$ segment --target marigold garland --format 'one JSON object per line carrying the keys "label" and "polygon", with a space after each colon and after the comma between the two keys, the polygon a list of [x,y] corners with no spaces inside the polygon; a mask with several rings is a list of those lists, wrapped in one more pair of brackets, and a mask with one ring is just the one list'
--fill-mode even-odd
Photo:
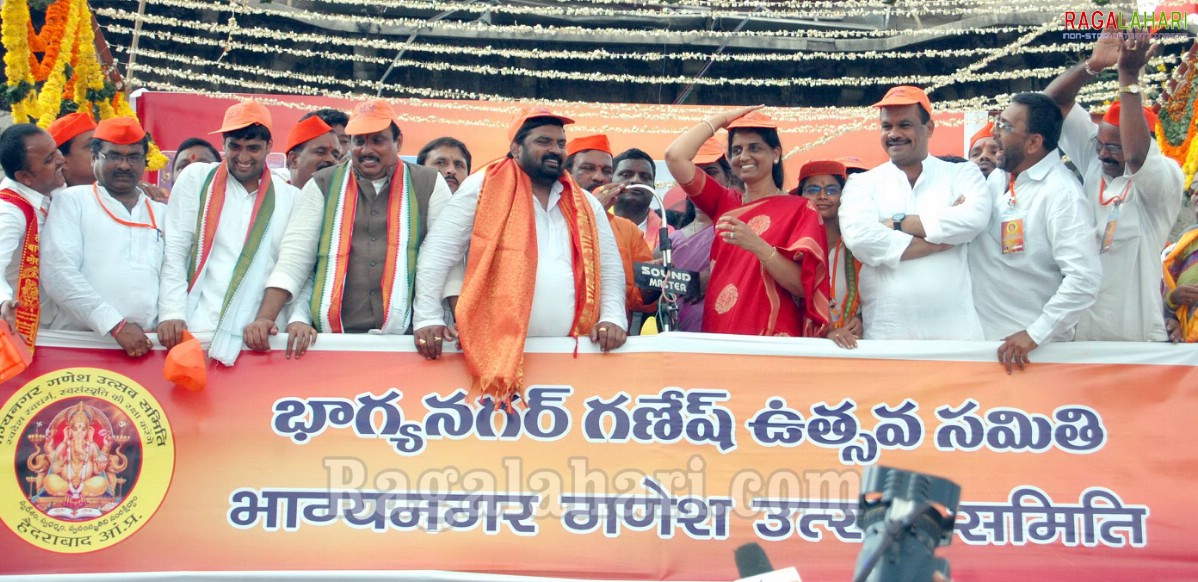
{"label": "marigold garland", "polygon": [[28,29],[31,25],[28,6],[25,2],[15,1],[3,1],[3,8],[0,12],[0,34],[5,48],[6,100],[10,105],[15,124],[27,122],[30,115],[37,112],[36,96],[34,92],[34,80],[30,63],[31,55],[28,42]]}
{"label": "marigold garland", "polygon": [[1163,154],[1179,163],[1184,174],[1184,188],[1189,188],[1198,170],[1198,141],[1195,137],[1198,132],[1198,119],[1195,115],[1195,99],[1198,94],[1198,46],[1197,44],[1186,53],[1181,62],[1175,70],[1171,81],[1165,83],[1166,91],[1160,96],[1159,123],[1156,129],[1157,141]]}
{"label": "marigold garland", "polygon": [[45,53],[34,72],[34,77],[37,82],[46,82],[55,70],[59,60],[61,51],[66,47],[66,43],[73,43],[74,35],[70,33],[69,25],[76,4],[75,0],[57,0],[46,8],[45,23],[41,31],[34,34],[32,24],[27,28],[31,35],[29,44],[31,48],[31,53]]}
{"label": "marigold garland", "polygon": [[[66,59],[59,58],[62,53],[70,54],[74,47],[81,18],[81,6],[85,4],[85,0],[67,0],[69,11],[61,42],[55,46],[54,65],[39,93],[38,99],[40,112],[38,125],[43,128],[47,128],[57,118],[60,111],[66,83],[65,75]],[[60,0],[54,4],[60,4],[64,0]],[[50,54],[48,49],[47,58]]]}
{"label": "marigold garland", "polygon": [[[136,116],[124,96],[109,80],[96,56],[92,11],[86,0],[55,0],[46,7],[45,24],[39,32],[32,25],[28,0],[0,0],[0,35],[3,41],[6,82],[5,99],[9,104],[15,123],[25,123],[33,119],[43,128],[48,127],[62,112],[87,111],[96,119],[105,119],[120,115]],[[156,170],[165,167],[167,160],[151,139],[147,169]],[[42,60],[37,58],[36,53],[43,53]]]}

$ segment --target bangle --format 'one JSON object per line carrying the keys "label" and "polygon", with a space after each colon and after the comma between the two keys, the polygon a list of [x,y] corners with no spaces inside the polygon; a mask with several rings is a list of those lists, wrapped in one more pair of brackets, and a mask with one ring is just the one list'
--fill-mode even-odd
{"label": "bangle", "polygon": [[111,334],[113,337],[117,336],[126,324],[128,320],[123,319],[112,329]]}
{"label": "bangle", "polygon": [[1099,75],[1100,71],[1096,71],[1091,68],[1087,58],[1083,63],[1084,70],[1089,76],[1094,77]]}
{"label": "bangle", "polygon": [[705,119],[702,121],[707,124],[711,130],[713,138],[716,135],[717,131],[715,127],[709,120]]}
{"label": "bangle", "polygon": [[761,263],[763,264],[767,262],[772,259],[772,258],[778,254],[778,252],[777,247],[773,248],[771,254],[766,257],[765,259],[761,259]]}

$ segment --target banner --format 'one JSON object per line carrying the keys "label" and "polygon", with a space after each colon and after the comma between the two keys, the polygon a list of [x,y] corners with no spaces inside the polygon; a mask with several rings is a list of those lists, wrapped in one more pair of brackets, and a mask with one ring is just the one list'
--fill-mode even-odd
{"label": "banner", "polygon": [[245,352],[234,368],[211,367],[207,389],[194,393],[170,386],[162,379],[163,350],[135,360],[114,349],[82,346],[83,335],[50,333],[26,373],[0,386],[0,461],[14,470],[0,472],[0,574],[196,571],[396,570],[635,580],[735,580],[734,548],[760,542],[775,567],[796,566],[805,581],[849,579],[862,541],[855,519],[861,471],[874,463],[947,477],[963,486],[952,545],[939,549],[960,580],[1178,580],[1198,578],[1198,558],[1192,550],[1190,488],[1198,474],[1198,452],[1188,446],[1198,390],[1198,356],[1192,346],[1114,343],[1051,344],[1033,352],[1030,368],[1009,374],[993,359],[997,343],[863,342],[860,350],[840,350],[825,340],[671,334],[633,339],[617,353],[600,354],[584,339],[575,358],[572,340],[530,340],[526,357],[526,397],[509,412],[468,397],[464,362],[456,352],[430,362],[415,354],[410,337],[326,335],[301,359]]}

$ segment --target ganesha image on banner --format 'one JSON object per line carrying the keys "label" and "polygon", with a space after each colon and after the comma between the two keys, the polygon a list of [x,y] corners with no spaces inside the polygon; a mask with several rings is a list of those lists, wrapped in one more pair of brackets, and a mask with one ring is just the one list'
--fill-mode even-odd
{"label": "ganesha image on banner", "polygon": [[[102,400],[85,398],[70,401],[59,410],[49,407],[39,414],[26,436],[33,448],[26,458],[25,480],[28,484],[30,501],[47,515],[69,520],[99,517],[116,507],[122,501],[127,480],[130,467],[129,451],[122,451],[131,441],[136,449],[138,440],[122,414],[108,406],[112,414],[119,415],[115,429],[109,415],[96,406],[109,404]],[[53,414],[48,423],[39,418]]]}

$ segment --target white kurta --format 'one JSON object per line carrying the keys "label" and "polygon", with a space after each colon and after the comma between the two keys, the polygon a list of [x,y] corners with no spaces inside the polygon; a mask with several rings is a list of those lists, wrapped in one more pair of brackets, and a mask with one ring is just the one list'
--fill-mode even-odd
{"label": "white kurta", "polygon": [[[922,171],[913,188],[905,173],[891,162],[850,177],[843,192],[839,218],[844,242],[863,265],[859,282],[865,339],[929,339],[980,340],[984,336],[973,302],[971,282],[965,245],[984,229],[989,222],[992,202],[980,170],[972,163],[953,164],[930,156],[923,161]],[[955,245],[952,249],[912,260],[901,260],[913,236],[884,226],[881,222],[899,213],[920,216],[929,242]],[[954,206],[954,202],[962,198],[964,202]]]}
{"label": "white kurta", "polygon": [[[18,283],[18,272],[24,247],[24,240],[27,226],[25,214],[14,205],[6,202],[0,202],[0,269],[4,274],[3,281],[0,281],[0,301],[12,300]],[[38,223],[38,233],[42,230],[47,214],[46,210],[50,202],[49,198],[9,178],[4,178],[0,183],[0,190],[7,189],[18,193],[33,206]]]}
{"label": "white kurta", "polygon": [[[172,228],[166,233],[159,299],[159,321],[183,319],[191,331],[206,332],[215,330],[220,317],[222,304],[229,286],[250,225],[257,192],[250,193],[230,174],[227,180],[225,200],[206,267],[208,274],[188,293],[188,269],[193,244],[197,235],[197,215],[203,210],[200,206],[201,191],[208,173],[217,166],[213,163],[193,163],[183,171],[174,185],[166,212]],[[272,175],[275,192],[275,209],[265,241],[272,262],[278,258],[285,227],[295,201],[299,196],[299,190]],[[254,285],[258,303],[265,290],[265,275],[262,281],[244,283]],[[195,307],[189,310],[189,297],[194,300]]]}
{"label": "white kurta", "polygon": [[[559,204],[563,187],[556,182],[551,191],[547,210],[534,200],[534,209],[538,254],[535,286],[527,337],[564,337],[569,335],[574,317],[575,295],[570,237],[566,221]],[[480,171],[467,178],[429,227],[429,232],[419,252],[416,281],[414,329],[435,325],[445,325],[441,303],[444,288],[451,270],[462,261],[468,248],[480,191],[485,173]],[[586,194],[596,218],[600,249],[600,320],[627,329],[627,319],[624,305],[625,289],[623,264],[609,222],[603,219],[605,211],[595,198]]]}
{"label": "white kurta", "polygon": [[[57,307],[54,319],[42,324],[49,329],[98,332],[105,335],[123,319],[151,332],[157,323],[158,293],[166,227],[166,206],[140,194],[131,211],[98,186],[99,202],[92,185],[67,188],[55,196],[54,213],[47,219],[41,243],[41,266],[42,286],[47,296]],[[156,224],[157,228],[133,227],[117,223],[108,213],[127,222],[147,225]]]}
{"label": "white kurta", "polygon": [[[1126,199],[1119,206],[1119,215],[1111,248],[1100,256],[1104,276],[1096,302],[1082,316],[1077,325],[1076,340],[1131,341],[1165,341],[1167,337],[1162,314],[1160,254],[1181,208],[1183,176],[1176,162],[1164,156],[1155,141],[1151,142],[1146,159],[1138,172],[1132,173],[1130,166],[1126,167],[1124,176],[1104,180],[1101,164],[1092,145],[1099,129],[1084,109],[1076,105],[1065,119],[1059,146],[1084,176],[1084,193],[1096,225],[1095,246],[1099,247],[1114,204],[1103,205],[1100,200],[1120,197],[1126,190]],[[1105,180],[1105,192],[1099,192]]]}
{"label": "white kurta", "polygon": [[[1015,205],[1010,205],[1008,174],[994,171],[987,183],[995,200],[990,222],[985,232],[968,245],[974,300],[987,340],[1000,340],[1025,329],[1033,341],[1041,345],[1048,341],[1069,341],[1080,315],[1092,305],[1101,281],[1101,269],[1094,241],[1096,229],[1077,180],[1061,161],[1059,151],[1053,150],[1046,157],[1018,176],[1015,186]],[[1022,220],[1022,252],[1003,253],[1003,227],[1013,225]]]}

